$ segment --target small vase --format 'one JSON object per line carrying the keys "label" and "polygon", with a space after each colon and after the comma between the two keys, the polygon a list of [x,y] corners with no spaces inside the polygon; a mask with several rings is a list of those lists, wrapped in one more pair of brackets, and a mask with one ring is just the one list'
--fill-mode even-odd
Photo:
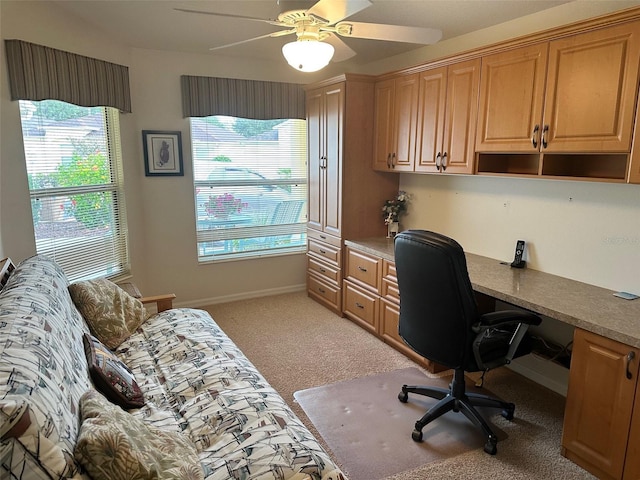
{"label": "small vase", "polygon": [[399,222],[391,222],[387,224],[388,230],[387,238],[394,238],[399,231]]}

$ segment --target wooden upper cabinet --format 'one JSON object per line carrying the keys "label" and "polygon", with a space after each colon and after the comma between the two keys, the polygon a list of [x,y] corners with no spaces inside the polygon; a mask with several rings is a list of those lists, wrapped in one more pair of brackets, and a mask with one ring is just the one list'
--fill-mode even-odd
{"label": "wooden upper cabinet", "polygon": [[384,171],[412,171],[415,153],[415,140],[418,105],[418,74],[413,74],[377,82],[375,91],[374,150],[374,169]]}
{"label": "wooden upper cabinet", "polygon": [[482,60],[482,77],[476,150],[480,152],[528,152],[563,153],[630,152],[635,103],[638,86],[638,58],[640,54],[640,21],[583,33],[544,43],[486,56]]}
{"label": "wooden upper cabinet", "polygon": [[540,125],[542,117],[548,47],[548,43],[545,43],[482,57],[480,96],[476,145],[476,151],[521,152],[535,152],[539,150]]}
{"label": "wooden upper cabinet", "polygon": [[480,77],[480,59],[475,59],[419,73],[419,111],[417,132],[415,170],[427,172],[458,173],[473,173],[474,148],[477,113],[478,92]]}
{"label": "wooden upper cabinet", "polygon": [[543,130],[548,125],[549,130],[546,138],[548,145],[543,151],[555,152],[578,151],[596,151],[629,152],[633,125],[635,100],[637,91],[640,50],[640,21],[574,36],[551,42],[549,49],[548,81],[546,93]]}

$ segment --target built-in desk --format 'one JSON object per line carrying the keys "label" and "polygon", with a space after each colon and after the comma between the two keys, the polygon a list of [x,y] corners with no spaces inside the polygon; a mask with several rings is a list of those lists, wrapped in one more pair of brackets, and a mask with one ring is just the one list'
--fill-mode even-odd
{"label": "built-in desk", "polygon": [[[562,277],[530,269],[515,269],[503,264],[498,260],[473,254],[466,253],[467,266],[471,282],[474,290],[510,304],[526,309],[634,347],[640,348],[640,299],[628,301],[613,296],[613,291]],[[394,262],[393,240],[382,237],[357,240],[347,240],[344,244]]]}
{"label": "built-in desk", "polygon": [[[501,301],[571,325],[575,326],[561,449],[563,455],[602,479],[640,479],[640,363],[640,299],[629,301],[613,296],[614,291],[531,269],[514,269],[498,260],[466,253],[467,267],[472,285],[475,291]],[[345,241],[346,247],[379,258],[391,265],[394,261],[393,239],[381,238]],[[401,305],[392,311],[398,315]]]}

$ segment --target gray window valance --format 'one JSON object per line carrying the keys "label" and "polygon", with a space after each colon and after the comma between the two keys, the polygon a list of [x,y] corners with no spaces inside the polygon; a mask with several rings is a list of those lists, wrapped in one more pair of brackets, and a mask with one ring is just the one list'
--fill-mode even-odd
{"label": "gray window valance", "polygon": [[59,100],[81,106],[106,106],[116,108],[123,112],[131,112],[131,105],[128,67],[64,51],[19,40],[5,40],[11,96],[11,100],[45,100],[50,99]]}
{"label": "gray window valance", "polygon": [[297,84],[224,78],[211,77],[189,76],[183,75],[181,79],[183,117],[199,117],[221,115],[261,120],[290,118],[305,119],[305,92],[302,86]]}

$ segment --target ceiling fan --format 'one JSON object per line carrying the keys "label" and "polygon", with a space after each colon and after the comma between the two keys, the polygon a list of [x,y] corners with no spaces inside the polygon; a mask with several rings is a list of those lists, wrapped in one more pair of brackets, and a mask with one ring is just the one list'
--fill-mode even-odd
{"label": "ceiling fan", "polygon": [[174,10],[188,13],[203,14],[261,22],[286,29],[209,49],[216,50],[265,38],[296,34],[297,40],[283,46],[283,54],[292,67],[305,72],[317,71],[327,65],[332,58],[336,61],[343,61],[357,54],[338,37],[347,37],[420,44],[426,45],[435,43],[441,39],[442,32],[437,29],[346,21],[342,21],[373,4],[368,0],[320,0],[307,10],[292,10],[283,12],[275,19],[268,19],[179,8]]}

